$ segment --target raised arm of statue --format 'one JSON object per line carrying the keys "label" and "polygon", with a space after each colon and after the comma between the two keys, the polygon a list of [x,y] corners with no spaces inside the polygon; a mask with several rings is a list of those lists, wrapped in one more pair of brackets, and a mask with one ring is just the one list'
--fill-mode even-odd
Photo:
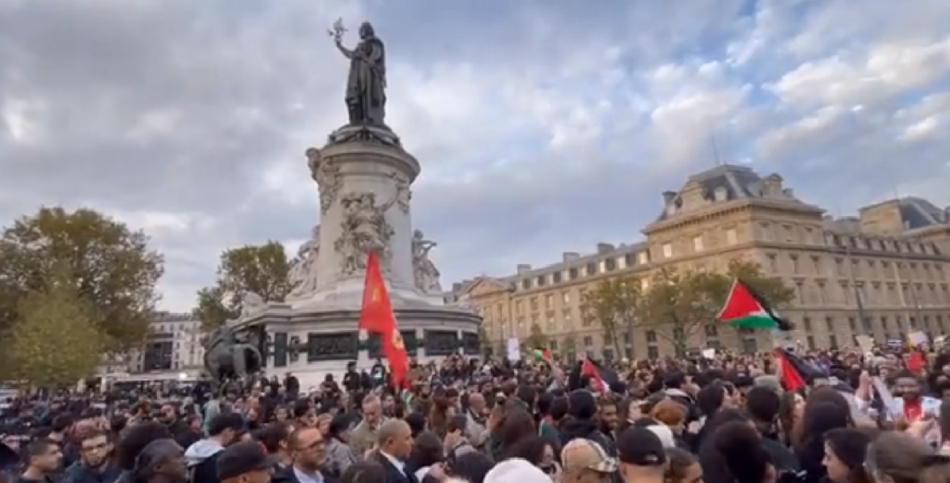
{"label": "raised arm of statue", "polygon": [[334,41],[337,48],[347,59],[351,59],[354,57],[355,51],[346,48],[342,43],[341,39],[338,38]]}

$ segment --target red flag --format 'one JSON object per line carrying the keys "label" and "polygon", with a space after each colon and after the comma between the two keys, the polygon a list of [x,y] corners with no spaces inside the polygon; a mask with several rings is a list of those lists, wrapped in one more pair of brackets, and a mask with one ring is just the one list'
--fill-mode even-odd
{"label": "red flag", "polygon": [[803,377],[802,372],[799,368],[802,362],[793,354],[788,353],[784,349],[776,348],[775,353],[781,377],[781,381],[786,391],[797,391],[807,385]]}
{"label": "red flag", "polygon": [[408,373],[408,356],[404,346],[403,340],[399,332],[391,301],[381,271],[378,257],[375,252],[370,252],[368,258],[362,305],[358,326],[360,330],[381,334],[383,354],[389,362],[393,386],[397,388],[403,387]]}
{"label": "red flag", "polygon": [[924,356],[921,351],[916,349],[912,349],[912,350],[907,359],[907,369],[915,373],[920,374],[924,372],[925,360]]}
{"label": "red flag", "polygon": [[602,393],[609,392],[609,388],[603,376],[599,367],[592,361],[588,358],[585,357],[581,367],[580,374],[582,376],[589,376],[593,389]]}

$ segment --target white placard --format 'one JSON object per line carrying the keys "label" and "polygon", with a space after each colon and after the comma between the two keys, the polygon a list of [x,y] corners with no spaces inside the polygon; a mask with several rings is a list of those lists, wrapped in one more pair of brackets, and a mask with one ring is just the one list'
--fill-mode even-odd
{"label": "white placard", "polygon": [[512,337],[507,340],[507,359],[513,362],[521,360],[520,342],[518,338]]}

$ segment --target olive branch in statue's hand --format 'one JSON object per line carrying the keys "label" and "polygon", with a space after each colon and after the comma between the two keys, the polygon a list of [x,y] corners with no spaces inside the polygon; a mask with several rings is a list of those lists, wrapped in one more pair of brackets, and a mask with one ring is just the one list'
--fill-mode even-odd
{"label": "olive branch in statue's hand", "polygon": [[338,44],[342,43],[342,36],[349,30],[342,24],[342,18],[338,18],[333,24],[331,28],[327,32],[329,36],[334,38],[334,42]]}

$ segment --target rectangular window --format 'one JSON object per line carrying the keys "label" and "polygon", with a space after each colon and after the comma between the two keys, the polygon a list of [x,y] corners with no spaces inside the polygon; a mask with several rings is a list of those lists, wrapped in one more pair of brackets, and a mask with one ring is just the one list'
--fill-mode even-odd
{"label": "rectangular window", "polygon": [[704,251],[704,242],[703,237],[702,235],[698,235],[693,238],[693,248],[696,253]]}
{"label": "rectangular window", "polygon": [[733,245],[737,244],[737,233],[735,228],[730,228],[725,230],[726,245]]}

